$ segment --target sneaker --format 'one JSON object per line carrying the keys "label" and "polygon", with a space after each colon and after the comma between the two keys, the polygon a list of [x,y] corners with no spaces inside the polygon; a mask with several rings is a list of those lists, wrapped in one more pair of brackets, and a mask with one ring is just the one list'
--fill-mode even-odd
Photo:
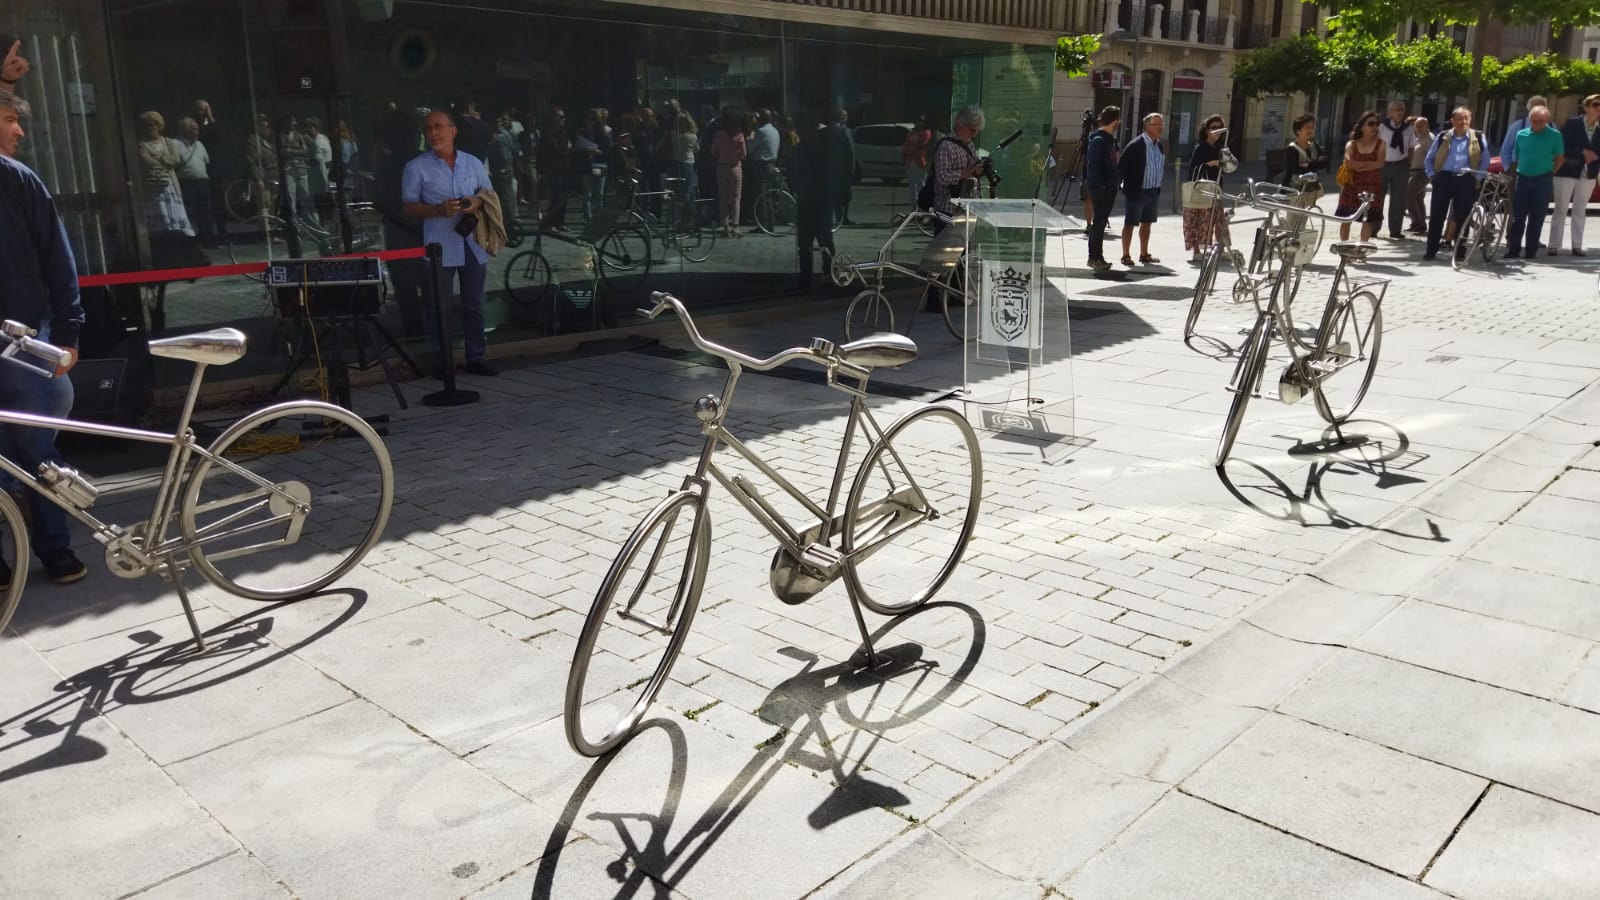
{"label": "sneaker", "polygon": [[1558,248],[1549,248],[1547,251],[1547,256],[1552,257],[1557,256],[1559,251]]}
{"label": "sneaker", "polygon": [[1422,258],[1425,261],[1433,261],[1437,259],[1437,251],[1427,251]]}
{"label": "sneaker", "polygon": [[1577,257],[1583,257],[1587,255],[1584,250],[1578,249],[1574,249],[1571,251],[1571,255]]}
{"label": "sneaker", "polygon": [[480,360],[465,363],[462,368],[466,373],[482,376],[494,376],[499,373],[487,364]]}
{"label": "sneaker", "polygon": [[1092,260],[1090,264],[1092,268],[1098,272],[1101,272],[1109,270],[1113,268],[1112,264],[1106,260],[1102,259]]}
{"label": "sneaker", "polygon": [[63,549],[42,553],[39,558],[43,567],[51,579],[60,584],[70,584],[87,576],[87,568],[70,549]]}
{"label": "sneaker", "polygon": [[1392,232],[1388,235],[1390,240],[1401,241],[1406,240],[1406,236],[1400,232]]}
{"label": "sneaker", "polygon": [[1516,259],[1520,258],[1521,254],[1520,250],[1513,248],[1506,251],[1505,258],[1510,259]]}

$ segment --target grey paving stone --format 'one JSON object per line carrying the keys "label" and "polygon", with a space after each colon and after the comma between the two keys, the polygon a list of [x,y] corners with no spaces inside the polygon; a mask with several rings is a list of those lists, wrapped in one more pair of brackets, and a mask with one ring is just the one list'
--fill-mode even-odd
{"label": "grey paving stone", "polygon": [[[1000,873],[1021,880],[1053,884],[1091,857],[1154,803],[1166,789],[1163,785],[1113,772],[1056,743],[1048,742],[1028,753],[1001,774],[968,793],[927,824],[957,851]],[[1060,812],[1070,809],[1073,815],[1063,818]],[[1051,828],[1039,828],[1041,822],[1052,822]]]}
{"label": "grey paving stone", "polygon": [[873,855],[851,867],[812,896],[818,898],[846,898],[900,896],[910,892],[936,892],[944,896],[996,898],[1000,900],[1037,900],[1043,891],[1038,884],[1005,875],[989,867],[983,859],[968,856],[951,846],[929,828],[919,828],[904,834]]}
{"label": "grey paving stone", "polygon": [[0,700],[5,732],[0,738],[0,834],[4,834],[5,862],[0,867],[0,897],[122,896],[237,850],[238,844],[155,765],[108,723],[56,688],[60,676],[18,638],[0,638]]}
{"label": "grey paving stone", "polygon": [[[1163,783],[1178,783],[1263,715],[1260,711],[1205,697],[1159,676],[1149,680],[1082,721],[1066,725],[1057,738],[1104,768]],[[1161,723],[1159,728],[1149,727],[1152,722]]]}
{"label": "grey paving stone", "polygon": [[1600,816],[1495,784],[1424,879],[1425,883],[1462,898],[1537,897],[1547,900],[1582,900],[1594,897],[1600,878]]}
{"label": "grey paving stone", "polygon": [[1347,644],[1399,605],[1403,597],[1389,594],[1343,588],[1308,575],[1293,581],[1260,606],[1248,612],[1244,619],[1268,632],[1296,641],[1337,645]]}
{"label": "grey paving stone", "polygon": [[1352,590],[1402,596],[1435,572],[1441,565],[1441,561],[1435,557],[1399,551],[1371,541],[1356,542],[1347,550],[1338,554],[1316,570],[1316,577],[1331,584]]}
{"label": "grey paving stone", "polygon": [[1600,541],[1575,534],[1559,533],[1509,524],[1502,526],[1467,552],[1470,558],[1561,576],[1588,583],[1600,583]]}
{"label": "grey paving stone", "polygon": [[1178,661],[1163,673],[1164,677],[1204,696],[1241,706],[1270,708],[1334,654],[1334,648],[1301,642],[1278,636],[1247,622],[1238,622],[1226,626],[1198,648]]}
{"label": "grey paving stone", "polygon": [[1077,874],[1059,884],[1060,892],[1077,900],[1146,900],[1153,897],[1181,896],[1189,900],[1278,900],[1289,896],[1302,900],[1422,900],[1441,896],[1421,886],[1190,797],[1173,792]]}
{"label": "grey paving stone", "polygon": [[206,898],[228,898],[232,900],[282,900],[291,896],[281,882],[254,857],[243,851],[238,851],[165,881],[149,889],[132,895],[139,900],[182,900]]}
{"label": "grey paving stone", "polygon": [[1278,708],[1281,712],[1493,780],[1560,799],[1586,809],[1600,810],[1600,769],[1594,765],[1594,748],[1600,745],[1600,717],[1570,707],[1351,650],[1343,651]]}
{"label": "grey paving stone", "polygon": [[302,657],[362,695],[456,752],[470,752],[501,736],[552,717],[560,707],[568,662],[539,653],[495,628],[436,603],[429,603],[336,631],[302,651]]}
{"label": "grey paving stone", "polygon": [[[472,756],[471,761],[543,807],[560,812],[560,826],[523,837],[540,848],[553,839],[559,845],[567,831],[596,840],[609,851],[572,863],[587,866],[580,881],[609,880],[612,868],[641,868],[690,897],[716,897],[752,878],[752,860],[783,859],[783,865],[761,865],[761,890],[772,896],[802,896],[906,828],[908,821],[890,812],[906,802],[893,781],[871,768],[874,755],[866,752],[866,767],[837,789],[821,776],[833,772],[803,735],[787,734],[760,747],[724,736],[708,725],[671,714],[648,717],[634,737],[610,756],[598,761],[581,758],[568,748],[558,720],[506,738]],[[851,738],[839,734],[834,741],[843,747]]]}
{"label": "grey paving stone", "polygon": [[619,897],[646,896],[667,900],[684,897],[618,856],[614,849],[586,837],[570,842],[509,876],[469,896],[469,900],[568,900],[614,900]]}
{"label": "grey paving stone", "polygon": [[1560,474],[1560,466],[1526,466],[1509,460],[1485,458],[1469,468],[1462,477],[1467,483],[1486,489],[1511,492],[1536,492],[1542,490]]}
{"label": "grey paving stone", "polygon": [[1554,700],[1595,643],[1557,632],[1410,599],[1353,644],[1363,651]]}
{"label": "grey paving stone", "polygon": [[300,898],[435,896],[468,893],[536,857],[542,837],[554,826],[554,815],[519,801],[514,794],[367,702],[352,702],[171,767],[172,774]]}
{"label": "grey paving stone", "polygon": [[1516,621],[1600,642],[1600,605],[1590,602],[1595,593],[1592,584],[1470,559],[1451,562],[1435,579],[1416,591],[1416,598],[1510,621]]}
{"label": "grey paving stone", "polygon": [[1423,499],[1419,508],[1436,515],[1459,521],[1503,522],[1535,495],[1532,491],[1505,491],[1479,487],[1464,481],[1454,481]]}
{"label": "grey paving stone", "polygon": [[[1580,469],[1566,471],[1546,490],[1547,494],[1578,500],[1600,503],[1600,473]],[[1587,517],[1581,518],[1571,523],[1576,531],[1583,533],[1592,533],[1595,522],[1592,513]]]}
{"label": "grey paving stone", "polygon": [[[1569,495],[1558,493],[1554,489],[1562,483],[1558,481],[1551,490],[1535,497],[1509,520],[1513,524],[1550,531],[1583,535],[1600,534],[1600,502],[1590,499],[1574,499]],[[1581,471],[1570,470],[1569,475]]]}
{"label": "grey paving stone", "polygon": [[1558,698],[1562,702],[1595,712],[1600,714],[1600,647],[1591,650],[1587,659],[1573,675]]}
{"label": "grey paving stone", "polygon": [[1418,877],[1489,783],[1482,779],[1282,715],[1267,715],[1182,783],[1183,790],[1226,808],[1409,877]]}

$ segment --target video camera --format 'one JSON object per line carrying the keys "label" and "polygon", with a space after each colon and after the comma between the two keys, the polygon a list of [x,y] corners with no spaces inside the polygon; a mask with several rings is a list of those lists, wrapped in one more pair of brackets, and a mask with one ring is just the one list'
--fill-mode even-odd
{"label": "video camera", "polygon": [[1098,116],[1092,108],[1084,109],[1081,125],[1081,141],[1087,141],[1089,135],[1098,125]]}

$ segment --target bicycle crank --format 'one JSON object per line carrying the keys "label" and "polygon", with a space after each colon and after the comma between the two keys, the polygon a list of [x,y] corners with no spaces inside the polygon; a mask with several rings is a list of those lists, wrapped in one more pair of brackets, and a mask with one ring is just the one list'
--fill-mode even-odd
{"label": "bicycle crank", "polygon": [[1351,349],[1349,342],[1341,342],[1330,347],[1322,360],[1313,360],[1290,364],[1281,373],[1278,384],[1278,398],[1286,405],[1292,405],[1312,391],[1314,382],[1327,378],[1350,363]]}

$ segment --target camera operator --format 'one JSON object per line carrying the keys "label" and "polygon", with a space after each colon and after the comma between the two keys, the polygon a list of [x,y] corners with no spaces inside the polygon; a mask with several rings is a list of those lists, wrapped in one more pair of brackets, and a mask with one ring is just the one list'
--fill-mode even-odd
{"label": "camera operator", "polygon": [[1088,261],[1096,271],[1104,271],[1113,267],[1104,257],[1103,247],[1105,235],[1119,186],[1118,153],[1115,136],[1120,127],[1121,110],[1115,106],[1107,106],[1098,117],[1099,127],[1085,136],[1085,193],[1086,211],[1090,217]]}
{"label": "camera operator", "polygon": [[[933,159],[933,208],[946,217],[954,215],[953,197],[969,197],[976,192],[976,177],[992,169],[978,156],[975,141],[986,124],[984,112],[979,106],[969,106],[960,110],[955,117],[952,134],[941,139],[937,144]],[[941,220],[935,226],[936,232],[943,229],[945,222]]]}

